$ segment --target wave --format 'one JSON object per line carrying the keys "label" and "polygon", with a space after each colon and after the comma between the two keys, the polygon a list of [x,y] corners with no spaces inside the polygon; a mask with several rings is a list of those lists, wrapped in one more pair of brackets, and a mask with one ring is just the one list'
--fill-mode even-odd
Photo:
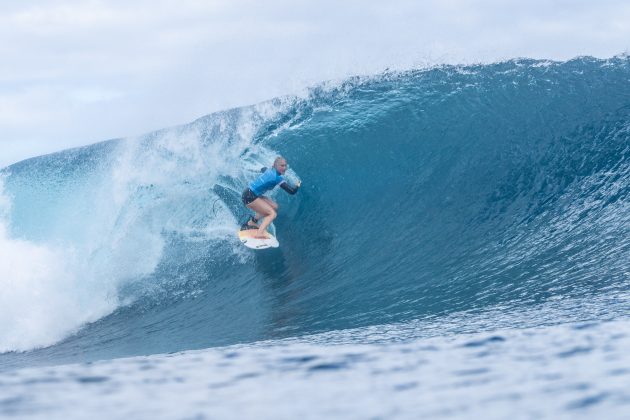
{"label": "wave", "polygon": [[[630,61],[626,56],[603,60],[584,57],[565,62],[515,60],[488,65],[446,66],[345,80],[312,88],[306,97],[279,98],[259,105],[215,113],[188,124],[135,138],[117,139],[19,162],[3,170],[4,216],[0,232],[2,299],[0,314],[0,351],[21,351],[56,345],[30,353],[43,358],[99,358],[180,350],[423,318],[501,306],[529,308],[544,302],[615,293],[628,290],[630,266],[630,157]],[[288,158],[291,177],[303,179],[303,187],[296,197],[273,193],[281,208],[276,224],[281,248],[253,253],[239,246],[234,232],[246,214],[239,201],[240,192],[262,166],[267,166],[278,153]]]}

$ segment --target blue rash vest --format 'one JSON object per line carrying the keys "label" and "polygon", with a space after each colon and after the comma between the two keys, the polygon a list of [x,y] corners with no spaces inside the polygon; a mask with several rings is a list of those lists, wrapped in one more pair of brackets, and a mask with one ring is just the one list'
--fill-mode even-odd
{"label": "blue rash vest", "polygon": [[268,169],[261,175],[259,177],[249,184],[249,188],[256,196],[260,197],[266,192],[272,189],[279,184],[285,181],[284,177],[278,173],[276,169],[272,167]]}

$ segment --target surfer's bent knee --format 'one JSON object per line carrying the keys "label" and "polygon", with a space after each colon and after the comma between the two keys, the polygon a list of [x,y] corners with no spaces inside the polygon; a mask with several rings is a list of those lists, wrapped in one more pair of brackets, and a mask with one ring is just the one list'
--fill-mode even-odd
{"label": "surfer's bent knee", "polygon": [[275,210],[277,210],[279,206],[276,202],[271,199],[267,197],[259,197],[263,200],[268,204]]}

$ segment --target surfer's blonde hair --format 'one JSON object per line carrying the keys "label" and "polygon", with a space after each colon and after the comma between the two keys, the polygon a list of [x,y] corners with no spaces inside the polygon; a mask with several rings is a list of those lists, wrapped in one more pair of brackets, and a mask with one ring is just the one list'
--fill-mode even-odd
{"label": "surfer's blonde hair", "polygon": [[274,161],[273,166],[275,168],[277,168],[277,165],[282,161],[286,162],[286,160],[285,158],[281,156],[277,156]]}

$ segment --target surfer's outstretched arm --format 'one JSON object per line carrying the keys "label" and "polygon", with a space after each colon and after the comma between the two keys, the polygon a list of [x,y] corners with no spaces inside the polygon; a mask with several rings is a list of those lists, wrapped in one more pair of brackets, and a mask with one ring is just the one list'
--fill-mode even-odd
{"label": "surfer's outstretched arm", "polygon": [[292,195],[296,194],[301,185],[301,181],[299,181],[293,186],[288,183],[289,182],[283,181],[280,185],[281,188],[291,195]]}

